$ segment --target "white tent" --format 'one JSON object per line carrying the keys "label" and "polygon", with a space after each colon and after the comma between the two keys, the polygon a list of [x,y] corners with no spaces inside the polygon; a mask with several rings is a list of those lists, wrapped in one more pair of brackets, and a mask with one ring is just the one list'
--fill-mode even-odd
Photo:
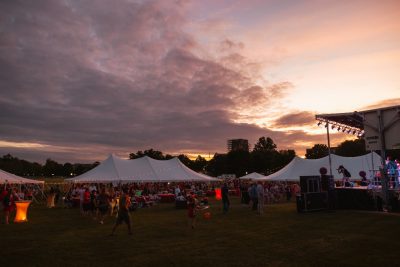
{"label": "white tent", "polygon": [[6,184],[4,183],[13,184],[44,184],[44,181],[40,181],[31,179],[24,178],[7,172],[2,170],[0,170],[0,184]]}
{"label": "white tent", "polygon": [[113,182],[144,182],[157,181],[161,182],[174,181],[213,181],[217,179],[196,172],[190,169],[180,162],[178,158],[173,158],[169,160],[156,160],[146,156],[144,157],[132,160],[128,160],[122,159],[114,155],[110,155],[107,159],[102,162],[98,166],[87,172],[79,176],[68,179],[66,180],[77,183],[90,183]]}
{"label": "white tent", "polygon": [[[367,175],[367,178],[373,178],[374,171],[378,170],[381,165],[381,157],[374,152],[362,156],[354,157],[344,157],[332,154],[331,153],[332,165],[332,174],[335,180],[339,180],[342,179],[342,175],[337,172],[338,167],[342,165],[351,173],[351,179],[360,179],[359,174],[360,171],[365,171]],[[325,167],[328,171],[329,175],[329,157],[328,156],[318,159],[305,159],[296,157],[287,165],[282,169],[266,177],[266,180],[277,181],[299,181],[299,176],[320,175],[319,171],[321,167]]]}
{"label": "white tent", "polygon": [[256,172],[252,172],[252,173],[245,175],[241,177],[238,178],[241,179],[248,179],[259,180],[263,180],[267,179],[267,176],[265,176]]}

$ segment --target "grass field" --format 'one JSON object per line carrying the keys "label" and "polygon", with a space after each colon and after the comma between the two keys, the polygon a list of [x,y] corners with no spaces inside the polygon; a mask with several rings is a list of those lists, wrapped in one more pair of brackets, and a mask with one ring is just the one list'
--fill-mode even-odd
{"label": "grass field", "polygon": [[78,210],[61,208],[49,209],[36,204],[29,210],[29,223],[0,225],[0,266],[164,266],[337,266],[400,266],[400,254],[398,250],[400,243],[400,216],[395,214],[344,211],[297,214],[295,203],[268,205],[264,216],[258,216],[247,207],[240,206],[238,199],[232,199],[232,207],[228,214],[222,215],[220,203],[215,202],[211,204],[212,219],[206,220],[199,217],[197,227],[194,231],[187,226],[186,210],[176,210],[172,204],[159,204],[153,207],[140,209],[131,214],[133,223],[134,235],[129,236],[125,225],[121,225],[117,230],[115,236],[109,236],[115,218],[109,217],[103,226],[90,218],[81,217]]}

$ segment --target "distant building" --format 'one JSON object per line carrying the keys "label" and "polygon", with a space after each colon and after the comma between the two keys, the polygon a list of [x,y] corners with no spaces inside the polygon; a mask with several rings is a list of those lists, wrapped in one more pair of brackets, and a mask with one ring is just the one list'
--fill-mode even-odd
{"label": "distant building", "polygon": [[248,140],[244,139],[230,139],[232,140],[228,140],[227,144],[229,153],[230,152],[233,151],[249,151],[249,145]]}

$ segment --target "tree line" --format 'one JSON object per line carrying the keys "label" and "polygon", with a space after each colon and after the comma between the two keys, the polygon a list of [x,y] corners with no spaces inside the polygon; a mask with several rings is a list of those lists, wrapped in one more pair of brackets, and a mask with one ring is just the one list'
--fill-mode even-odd
{"label": "tree line", "polygon": [[95,162],[91,164],[85,164],[77,163],[73,164],[66,162],[68,163],[61,164],[51,159],[47,159],[44,165],[34,162],[30,162],[26,160],[20,159],[9,154],[7,154],[0,158],[0,169],[14,174],[19,176],[28,177],[61,177],[69,177],[78,175],[82,174],[99,165],[99,162]]}
{"label": "tree line", "polygon": [[[181,162],[191,169],[197,172],[201,172],[215,177],[224,174],[234,174],[239,177],[252,172],[257,172],[266,175],[273,173],[287,165],[296,155],[295,150],[278,150],[277,146],[270,137],[260,137],[254,147],[251,151],[241,150],[231,151],[225,154],[216,153],[209,161],[199,155],[196,159],[191,159],[186,155],[182,154],[177,156]],[[34,162],[30,162],[7,154],[0,158],[0,169],[20,176],[29,177],[51,177],[60,176],[67,177],[76,176],[88,171],[97,166],[100,162],[95,162],[91,164],[72,163],[68,163],[61,164],[51,159],[47,159],[44,165]],[[343,156],[358,156],[366,154],[364,139],[357,139],[352,141],[347,140],[343,142],[337,147],[331,149],[331,152]],[[130,159],[134,159],[146,156],[159,160],[168,160],[175,156],[168,154],[163,154],[163,152],[151,149],[128,154]],[[328,155],[328,147],[323,144],[315,144],[312,148],[308,149],[305,157],[309,159],[317,159]]]}

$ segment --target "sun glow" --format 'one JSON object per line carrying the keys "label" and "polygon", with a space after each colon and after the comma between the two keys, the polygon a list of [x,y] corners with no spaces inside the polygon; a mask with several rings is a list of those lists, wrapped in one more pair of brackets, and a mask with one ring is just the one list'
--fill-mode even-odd
{"label": "sun glow", "polygon": [[20,142],[13,142],[0,140],[0,147],[4,147],[19,148],[44,148],[49,146],[47,145],[46,145],[38,143]]}

